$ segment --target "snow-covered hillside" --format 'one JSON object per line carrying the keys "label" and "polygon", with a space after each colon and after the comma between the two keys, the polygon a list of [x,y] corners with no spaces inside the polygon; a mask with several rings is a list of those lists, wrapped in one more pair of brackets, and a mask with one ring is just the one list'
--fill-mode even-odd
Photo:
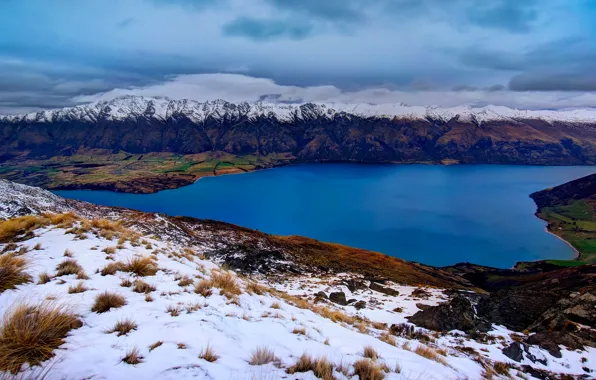
{"label": "snow-covered hillside", "polygon": [[487,121],[502,120],[511,121],[529,119],[538,119],[550,122],[587,123],[596,121],[596,109],[586,109],[555,111],[549,110],[520,110],[499,106],[489,106],[478,108],[466,106],[447,108],[412,106],[401,104],[345,104],[335,103],[327,104],[321,103],[289,104],[265,102],[241,103],[235,104],[222,100],[218,100],[202,103],[190,100],[170,100],[166,98],[155,98],[135,96],[123,96],[111,100],[55,110],[50,110],[20,115],[0,116],[0,121],[11,122],[50,122],[80,120],[90,122],[95,122],[101,119],[114,120],[149,118],[163,120],[183,114],[195,123],[200,123],[210,117],[217,119],[226,119],[244,117],[251,119],[260,117],[273,118],[281,122],[291,122],[295,120],[307,120],[315,118],[333,119],[337,115],[365,117],[372,117],[440,120],[446,122],[456,117],[463,121],[483,122]]}
{"label": "snow-covered hillside", "polygon": [[[437,379],[532,378],[524,366],[531,366],[534,374],[548,372],[579,374],[596,369],[596,350],[563,350],[559,359],[533,346],[516,362],[503,354],[502,349],[519,339],[518,334],[496,325],[487,335],[475,339],[461,332],[437,333],[407,323],[409,316],[420,310],[446,301],[452,293],[444,289],[407,285],[388,281],[376,288],[368,279],[354,273],[238,274],[221,267],[209,254],[225,245],[225,239],[207,239],[201,244],[188,237],[200,231],[184,231],[164,217],[118,209],[103,208],[81,203],[72,206],[44,191],[0,182],[0,202],[11,199],[22,205],[36,199],[41,208],[30,207],[31,211],[72,211],[87,218],[74,214],[27,216],[0,224],[0,256],[25,260],[24,270],[31,280],[0,292],[0,313],[7,317],[20,305],[61,305],[77,316],[82,325],[70,330],[52,358],[43,363],[43,368],[22,366],[24,379],[43,372],[47,379],[178,379],[195,378],[218,379]],[[107,293],[123,298],[107,310],[96,302]],[[2,214],[9,217],[19,213],[17,207]]]}

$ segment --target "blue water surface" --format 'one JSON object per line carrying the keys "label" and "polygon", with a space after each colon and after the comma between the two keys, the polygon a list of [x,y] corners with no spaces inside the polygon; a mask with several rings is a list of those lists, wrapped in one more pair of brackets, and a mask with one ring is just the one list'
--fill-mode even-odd
{"label": "blue water surface", "polygon": [[566,243],[545,232],[545,223],[534,216],[536,207],[528,194],[596,172],[596,167],[563,167],[464,165],[450,166],[410,165],[309,164],[284,167],[245,174],[204,178],[189,186],[148,195],[126,194],[101,191],[56,191],[59,195],[103,205],[120,206],[146,211],[213,219],[228,222],[274,234],[305,236],[380,252],[400,258],[438,266],[467,262],[499,267],[510,267],[517,261],[573,258],[574,252]]}

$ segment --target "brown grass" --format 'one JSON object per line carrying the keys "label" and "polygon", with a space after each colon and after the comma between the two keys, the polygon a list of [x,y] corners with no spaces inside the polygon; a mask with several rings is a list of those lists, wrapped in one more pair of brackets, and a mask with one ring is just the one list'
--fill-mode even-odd
{"label": "brown grass", "polygon": [[293,334],[300,335],[306,335],[306,331],[304,327],[295,327],[292,331]]}
{"label": "brown grass", "polygon": [[196,283],[194,291],[195,291],[195,293],[199,294],[205,297],[208,297],[212,295],[212,289],[213,285],[211,281],[203,279]]}
{"label": "brown grass", "polygon": [[72,251],[71,251],[68,249],[66,249],[63,254],[64,257],[70,257],[70,259],[73,255]]}
{"label": "brown grass", "polygon": [[100,272],[102,276],[110,275],[114,275],[117,271],[121,271],[123,269],[124,265],[123,263],[119,262],[108,263],[105,267],[102,268],[101,272]]}
{"label": "brown grass", "polygon": [[182,310],[180,306],[178,305],[169,305],[166,309],[166,310],[172,317],[176,317],[179,316]]}
{"label": "brown grass", "polygon": [[181,278],[178,283],[178,286],[184,287],[192,285],[194,282],[195,281],[191,278],[187,276],[185,276]]}
{"label": "brown grass", "polygon": [[83,281],[79,281],[76,285],[71,285],[68,290],[69,295],[70,294],[81,293],[87,291],[88,289],[85,285]]}
{"label": "brown grass", "polygon": [[122,359],[122,362],[132,365],[134,365],[142,363],[144,358],[141,356],[140,351],[138,348],[134,347],[134,348],[130,349]]}
{"label": "brown grass", "polygon": [[287,369],[287,372],[290,374],[307,372],[312,371],[316,377],[325,380],[333,380],[333,364],[327,360],[327,358],[323,356],[315,360],[311,355],[305,353],[299,358],[294,365]]}
{"label": "brown grass", "polygon": [[264,294],[267,290],[268,289],[264,286],[259,284],[256,282],[252,281],[247,284],[246,291],[250,294],[255,294],[260,295]]}
{"label": "brown grass", "polygon": [[42,248],[41,243],[38,242],[33,248],[33,250],[41,250]]}
{"label": "brown grass", "polygon": [[126,299],[122,295],[106,291],[101,293],[96,296],[94,304],[91,310],[92,312],[103,313],[108,311],[113,308],[119,308],[127,304]]}
{"label": "brown grass", "polygon": [[66,259],[57,265],[56,270],[57,270],[56,277],[64,276],[69,275],[77,275],[77,279],[88,279],[88,277],[83,269],[76,260],[72,259]]}
{"label": "brown grass", "polygon": [[279,361],[272,350],[264,346],[255,348],[251,354],[251,358],[249,361],[249,365],[264,365],[273,362]]}
{"label": "brown grass", "polygon": [[240,295],[242,292],[237,284],[235,279],[233,275],[229,272],[221,272],[213,271],[212,274],[211,281],[214,288],[219,288],[222,294],[228,298],[230,298],[236,295]]}
{"label": "brown grass", "polygon": [[124,280],[123,278],[120,284],[121,287],[131,287],[133,283],[132,282],[130,279],[126,278]]}
{"label": "brown grass", "polygon": [[52,358],[54,349],[61,345],[70,330],[81,327],[81,323],[75,314],[63,306],[59,306],[47,303],[36,306],[21,304],[11,309],[4,315],[0,329],[0,370],[16,373],[24,363],[28,363],[32,366]]}
{"label": "brown grass", "polygon": [[271,306],[272,309],[280,309],[281,307],[279,303],[280,302],[273,302]]}
{"label": "brown grass", "polygon": [[418,355],[423,357],[437,362],[444,365],[447,365],[445,359],[434,350],[433,349],[426,346],[420,345],[418,345],[414,351],[414,353],[418,354]]}
{"label": "brown grass", "polygon": [[39,284],[44,284],[50,282],[52,278],[47,272],[43,272],[39,274],[38,283]]}
{"label": "brown grass", "polygon": [[117,322],[114,326],[114,327],[106,331],[107,334],[117,332],[117,336],[120,336],[128,334],[129,332],[137,329],[137,324],[133,321],[129,319],[122,319]]}
{"label": "brown grass", "polygon": [[378,360],[379,356],[378,352],[371,346],[365,346],[363,350],[363,357],[368,358],[374,361]]}
{"label": "brown grass", "polygon": [[0,221],[0,243],[5,243],[13,241],[18,241],[20,236],[24,236],[26,237],[31,235],[32,231],[38,228],[46,226],[50,223],[50,220],[40,216],[29,215],[15,218],[4,221]]}
{"label": "brown grass", "polygon": [[28,266],[28,263],[26,259],[22,257],[16,257],[10,254],[0,255],[0,293],[10,289],[15,289],[17,285],[27,283],[32,281],[32,277],[25,272]]}
{"label": "brown grass", "polygon": [[203,359],[209,362],[213,362],[218,361],[219,357],[215,352],[212,347],[208,344],[199,354],[199,358]]}
{"label": "brown grass", "polygon": [[133,292],[140,293],[149,293],[156,290],[156,287],[145,282],[139,279],[138,279],[134,281],[133,288],[132,287]]}
{"label": "brown grass", "polygon": [[108,247],[106,247],[101,251],[109,255],[111,255],[115,253],[116,251],[116,247],[112,246]]}
{"label": "brown grass", "polygon": [[125,272],[133,273],[138,276],[152,276],[156,274],[158,270],[158,268],[153,258],[149,256],[145,256],[141,257],[140,256],[136,256],[126,262],[123,266],[121,270]]}
{"label": "brown grass", "polygon": [[397,346],[397,343],[395,338],[390,334],[386,332],[384,332],[379,336],[379,340],[383,341],[384,342],[393,346]]}
{"label": "brown grass", "polygon": [[498,374],[500,375],[509,377],[509,368],[510,368],[508,364],[504,362],[494,362],[493,367],[494,371]]}
{"label": "brown grass", "polygon": [[150,352],[152,351],[163,344],[163,341],[157,341],[155,342],[149,346],[149,350]]}
{"label": "brown grass", "polygon": [[385,375],[382,370],[381,366],[368,359],[362,359],[353,363],[354,373],[361,380],[381,380],[385,378]]}
{"label": "brown grass", "polygon": [[148,302],[152,302],[153,300],[152,296],[148,293],[146,293],[145,296],[145,301]]}

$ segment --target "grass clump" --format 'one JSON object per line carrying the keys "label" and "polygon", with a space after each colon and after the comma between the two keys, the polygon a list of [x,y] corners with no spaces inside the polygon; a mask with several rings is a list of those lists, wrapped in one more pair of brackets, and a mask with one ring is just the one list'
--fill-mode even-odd
{"label": "grass clump", "polygon": [[327,360],[327,358],[323,356],[315,360],[311,355],[305,353],[299,358],[294,365],[287,369],[287,373],[292,374],[296,373],[300,373],[312,371],[316,377],[325,380],[333,380],[333,364]]}
{"label": "grass clump", "polygon": [[0,243],[5,243],[13,241],[18,241],[20,237],[25,237],[31,235],[33,230],[46,226],[51,222],[48,219],[40,216],[29,215],[15,218],[0,222]]}
{"label": "grass clump", "polygon": [[357,375],[360,380],[381,380],[385,378],[385,375],[381,366],[368,359],[362,359],[353,363],[354,374]]}
{"label": "grass clump", "polygon": [[132,287],[133,292],[140,293],[149,293],[156,290],[156,287],[145,282],[139,279],[138,279],[134,281],[133,288]]}
{"label": "grass clump", "polygon": [[227,296],[225,297],[230,298],[236,295],[240,295],[242,292],[237,284],[235,279],[233,275],[229,272],[216,272],[216,271],[212,273],[211,281],[214,287],[220,289],[222,295]]}
{"label": "grass clump", "polygon": [[96,296],[94,304],[91,310],[92,312],[103,313],[108,311],[113,308],[119,308],[127,304],[126,299],[122,295],[106,291],[101,293]]}
{"label": "grass clump", "polygon": [[195,293],[199,294],[205,297],[208,297],[212,295],[212,289],[213,285],[211,281],[203,279],[197,282],[194,289]]}
{"label": "grass clump", "polygon": [[64,343],[64,339],[70,330],[81,327],[82,323],[75,314],[63,306],[59,306],[47,303],[36,306],[21,304],[10,310],[4,315],[0,329],[0,371],[5,371],[17,373],[23,364],[36,365],[51,358],[55,349]]}
{"label": "grass clump", "polygon": [[395,338],[390,334],[386,332],[384,332],[379,336],[379,340],[383,341],[384,342],[393,346],[397,346],[397,342]]}
{"label": "grass clump", "polygon": [[88,277],[83,269],[76,260],[72,259],[66,259],[57,265],[56,270],[57,270],[56,277],[68,275],[77,275],[77,279],[88,279]]}
{"label": "grass clump", "polygon": [[138,329],[137,328],[137,324],[133,321],[129,319],[122,319],[124,320],[119,320],[114,326],[114,327],[106,331],[108,334],[116,332],[118,336],[127,335],[130,331]]}
{"label": "grass clump", "polygon": [[17,285],[27,283],[32,281],[31,276],[24,271],[28,268],[28,263],[26,259],[22,257],[16,257],[10,254],[0,255],[0,293],[10,289],[15,289]]}
{"label": "grass clump", "polygon": [[258,347],[251,353],[251,358],[248,364],[257,366],[279,361],[272,350],[264,346]]}
{"label": "grass clump", "polygon": [[264,286],[256,282],[252,281],[247,284],[246,291],[250,294],[255,294],[260,295],[264,294],[267,290],[268,289]]}
{"label": "grass clump", "polygon": [[71,285],[68,290],[69,295],[70,294],[81,293],[87,291],[88,289],[83,282],[84,281],[80,281],[75,285]]}
{"label": "grass clump", "polygon": [[103,252],[107,254],[107,255],[111,255],[115,253],[117,248],[113,246],[109,246],[111,247],[106,247],[101,251]]}
{"label": "grass clump", "polygon": [[368,358],[374,361],[376,361],[379,357],[379,355],[377,351],[371,346],[365,346],[363,350],[363,357]]}
{"label": "grass clump", "polygon": [[124,266],[124,264],[120,262],[115,262],[107,264],[105,267],[102,268],[100,272],[102,276],[111,275],[113,275],[117,272],[122,270]]}
{"label": "grass clump", "polygon": [[210,345],[207,345],[199,354],[199,358],[203,359],[209,362],[214,362],[218,360],[220,356],[218,356]]}
{"label": "grass clump", "polygon": [[149,350],[150,352],[152,351],[163,344],[163,341],[157,341],[155,342],[149,346]]}
{"label": "grass clump", "polygon": [[123,265],[121,270],[125,272],[129,272],[141,277],[146,276],[152,276],[156,274],[158,270],[158,268],[153,258],[146,256],[141,257],[137,256],[129,260]]}
{"label": "grass clump", "polygon": [[51,281],[52,277],[46,272],[43,272],[39,274],[38,280],[38,284],[45,284]]}
{"label": "grass clump", "polygon": [[140,353],[140,351],[138,348],[134,347],[135,348],[130,349],[122,359],[122,362],[132,365],[134,365],[139,364],[143,362],[143,357]]}
{"label": "grass clump", "polygon": [[420,345],[418,345],[415,350],[414,353],[418,354],[418,355],[423,357],[437,362],[444,365],[448,365],[447,364],[444,358],[434,350],[426,346]]}
{"label": "grass clump", "polygon": [[194,282],[195,281],[191,278],[187,276],[185,276],[181,278],[178,283],[178,286],[183,287],[185,287],[193,284]]}
{"label": "grass clump", "polygon": [[306,335],[306,331],[304,327],[295,327],[292,331],[293,334],[300,335]]}
{"label": "grass clump", "polygon": [[182,310],[180,306],[178,305],[169,305],[166,309],[166,310],[172,317],[176,317],[179,316]]}
{"label": "grass clump", "polygon": [[509,369],[510,368],[508,364],[504,362],[494,362],[493,367],[494,370],[497,374],[508,377],[510,376]]}

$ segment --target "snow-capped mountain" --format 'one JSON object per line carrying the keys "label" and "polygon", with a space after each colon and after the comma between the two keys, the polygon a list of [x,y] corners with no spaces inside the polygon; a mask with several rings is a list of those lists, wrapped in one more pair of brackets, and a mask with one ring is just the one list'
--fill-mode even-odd
{"label": "snow-capped mountain", "polygon": [[583,109],[558,111],[546,110],[520,110],[499,106],[489,106],[478,108],[467,106],[447,108],[414,106],[410,106],[399,103],[393,104],[368,104],[318,103],[286,104],[259,101],[255,102],[231,103],[224,100],[216,100],[203,103],[191,100],[173,100],[157,97],[123,96],[109,101],[104,101],[60,109],[43,111],[21,115],[12,115],[0,116],[0,121],[19,122],[47,122],[80,120],[94,122],[100,119],[117,120],[142,117],[163,120],[182,114],[198,124],[210,117],[220,119],[245,117],[252,120],[261,117],[272,118],[280,122],[290,123],[296,120],[307,120],[315,118],[334,119],[338,114],[368,118],[374,117],[410,119],[431,119],[445,122],[457,118],[462,121],[479,123],[496,120],[511,120],[538,119],[551,122],[556,121],[576,123],[596,122],[596,109]]}

